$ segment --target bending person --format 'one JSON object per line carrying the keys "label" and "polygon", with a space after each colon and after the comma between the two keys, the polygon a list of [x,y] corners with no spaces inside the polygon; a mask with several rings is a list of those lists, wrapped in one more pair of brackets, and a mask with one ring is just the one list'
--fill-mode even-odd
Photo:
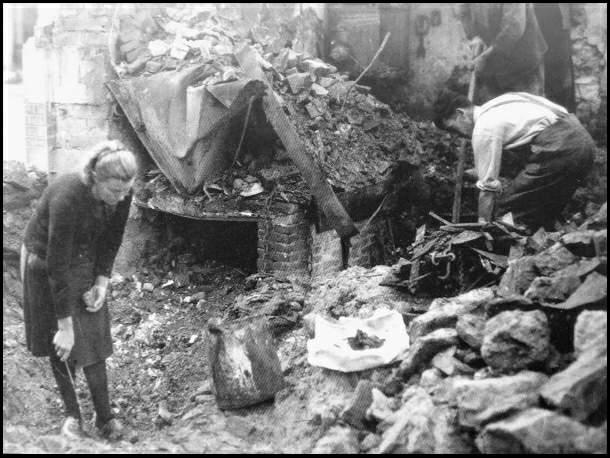
{"label": "bending person", "polygon": [[[552,230],[556,220],[575,191],[592,167],[595,145],[593,139],[573,114],[568,113],[566,109],[542,97],[520,92],[504,94],[480,106],[471,104],[465,96],[445,89],[435,103],[435,123],[438,127],[471,139],[479,192],[478,221],[492,221],[494,213],[501,215],[511,211],[516,222],[525,225],[534,230],[541,226]],[[503,155],[508,150],[516,155],[523,168],[507,188],[503,190],[499,180]]]}
{"label": "bending person", "polygon": [[118,141],[107,141],[97,146],[92,157],[82,173],[72,173],[59,176],[44,192],[34,213],[27,226],[22,251],[22,265],[24,292],[24,315],[27,346],[34,356],[49,357],[53,373],[66,409],[66,417],[61,432],[70,437],[80,436],[82,429],[81,413],[72,381],[76,367],[82,367],[91,393],[96,415],[96,425],[104,437],[117,440],[122,434],[122,425],[111,413],[105,360],[112,354],[109,311],[105,299],[109,278],[116,254],[121,243],[130,206],[132,187],[137,168],[134,155]]}

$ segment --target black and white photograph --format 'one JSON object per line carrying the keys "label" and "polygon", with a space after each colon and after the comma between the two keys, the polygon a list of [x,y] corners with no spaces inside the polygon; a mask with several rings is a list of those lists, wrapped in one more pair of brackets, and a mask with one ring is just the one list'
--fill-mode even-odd
{"label": "black and white photograph", "polygon": [[3,3],[3,454],[607,454],[607,3]]}

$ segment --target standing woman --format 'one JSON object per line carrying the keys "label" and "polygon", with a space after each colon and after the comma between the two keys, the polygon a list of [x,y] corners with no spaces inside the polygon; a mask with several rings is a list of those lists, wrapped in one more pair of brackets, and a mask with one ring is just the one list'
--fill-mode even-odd
{"label": "standing woman", "polygon": [[137,168],[135,156],[118,141],[105,141],[94,148],[92,157],[82,172],[60,175],[44,192],[35,212],[27,225],[21,259],[24,291],[24,314],[27,346],[34,356],[49,357],[53,373],[66,409],[66,417],[61,432],[71,438],[82,434],[81,414],[72,381],[76,368],[83,367],[96,412],[96,425],[104,437],[114,440],[121,437],[123,426],[111,413],[105,360],[112,354],[109,311],[105,298],[113,263],[122,239],[131,201],[131,192]]}

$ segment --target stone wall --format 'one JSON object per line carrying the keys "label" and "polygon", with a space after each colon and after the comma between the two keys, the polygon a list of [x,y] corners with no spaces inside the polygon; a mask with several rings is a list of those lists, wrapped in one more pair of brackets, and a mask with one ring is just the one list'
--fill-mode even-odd
{"label": "stone wall", "polygon": [[77,170],[85,164],[87,149],[97,142],[108,139],[108,118],[110,98],[103,84],[112,77],[108,61],[108,32],[113,9],[110,5],[88,4],[92,6],[61,4],[52,14],[47,13],[44,20],[37,24],[34,37],[29,40],[24,47],[24,80],[26,99],[26,159],[28,163],[49,171],[51,179],[55,174]]}
{"label": "stone wall", "polygon": [[[456,13],[455,4],[430,3],[411,4],[411,9],[406,27],[408,31],[408,47],[407,58],[410,78],[408,86],[402,95],[409,115],[417,119],[430,119],[432,103],[440,90],[447,82],[456,68],[466,74],[466,65],[470,58],[470,53],[464,31]],[[427,27],[418,28],[417,22],[428,23]]]}
{"label": "stone wall", "polygon": [[607,4],[603,3],[572,4],[572,28],[571,33],[575,84],[576,106],[576,114],[589,130],[601,143],[606,144],[607,107]]}
{"label": "stone wall", "polygon": [[[431,114],[431,106],[436,95],[445,86],[452,75],[457,80],[453,83],[468,87],[468,74],[467,64],[470,59],[470,53],[462,26],[456,14],[455,4],[430,3],[412,4],[408,19],[408,36],[406,42],[408,53],[409,82],[396,97],[402,97],[405,110],[414,118],[429,118]],[[572,3],[571,7],[571,33],[576,99],[576,113],[597,140],[605,144],[607,83],[607,5],[603,3]],[[417,32],[417,21],[429,22],[428,30],[421,39]],[[432,25],[432,16],[440,17],[440,22],[437,26]],[[420,47],[425,50],[425,56],[417,55]]]}

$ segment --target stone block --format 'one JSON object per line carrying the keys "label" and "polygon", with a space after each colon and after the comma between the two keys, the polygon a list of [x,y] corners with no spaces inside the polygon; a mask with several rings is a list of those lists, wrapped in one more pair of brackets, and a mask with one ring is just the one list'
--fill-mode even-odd
{"label": "stone block", "polygon": [[405,357],[401,363],[399,369],[399,374],[405,379],[411,376],[425,364],[426,364],[439,352],[458,343],[458,338],[457,333],[454,329],[446,328],[440,328],[412,342]]}
{"label": "stone block", "polygon": [[286,79],[291,91],[293,94],[297,94],[303,90],[311,87],[312,83],[312,79],[310,73],[295,73],[287,76]]}
{"label": "stone block", "polygon": [[335,426],[328,431],[316,444],[312,451],[312,454],[359,454],[360,448],[356,434],[354,430],[345,427]]}
{"label": "stone block", "polygon": [[519,295],[523,294],[538,275],[535,264],[535,258],[532,256],[526,256],[509,261],[507,270],[502,277],[498,289],[498,294],[501,296],[509,296],[517,294]]}
{"label": "stone block", "polygon": [[566,369],[553,375],[550,379],[541,389],[541,395],[550,405],[567,412],[572,417],[578,420],[584,421],[601,407],[606,405],[607,395],[607,352],[605,348],[593,347],[580,355],[577,360]]}
{"label": "stone block", "polygon": [[542,454],[593,453],[598,446],[600,441],[591,441],[592,434],[592,428],[588,428],[579,422],[554,412],[537,408],[530,408],[501,421],[489,424],[485,428],[477,438],[476,443],[480,452],[487,454],[502,454],[506,453],[519,454],[527,454],[531,453]]}
{"label": "stone block", "polygon": [[607,311],[582,311],[577,318],[574,330],[574,349],[576,354],[580,355],[592,347],[598,347],[607,346]]}
{"label": "stone block", "polygon": [[409,454],[422,453],[433,453],[435,444],[434,433],[433,413],[435,408],[431,398],[422,388],[417,388],[414,392],[401,408],[394,415],[394,422],[383,434],[381,444],[375,449],[375,453],[405,453]]}
{"label": "stone block", "polygon": [[540,276],[550,276],[554,273],[578,261],[578,257],[576,256],[561,244],[557,243],[546,250],[534,256],[534,263],[538,271]]}
{"label": "stone block", "polygon": [[435,441],[434,454],[460,454],[465,455],[476,454],[477,450],[472,437],[468,434],[464,434],[457,421],[457,410],[445,405],[441,404],[436,406],[433,416],[434,422],[434,437]]}
{"label": "stone block", "polygon": [[456,325],[456,330],[460,339],[472,348],[478,350],[481,346],[484,334],[485,323],[486,321],[485,317],[479,314],[466,313],[459,316]]}
{"label": "stone block", "polygon": [[364,421],[366,420],[366,413],[373,400],[372,391],[373,386],[371,382],[367,380],[361,380],[356,387],[353,397],[349,404],[341,414],[342,419],[347,423],[358,429],[365,429]]}
{"label": "stone block", "polygon": [[565,302],[564,302],[556,306],[562,309],[573,309],[577,307],[596,304],[600,303],[607,299],[607,277],[596,272],[591,272],[584,281]]}
{"label": "stone block", "polygon": [[459,316],[476,310],[494,297],[493,289],[483,288],[482,289],[474,290],[453,298],[445,298],[435,299],[429,307],[429,311],[416,318],[410,323],[409,334],[412,341],[436,329],[455,326]]}
{"label": "stone block", "polygon": [[475,372],[472,368],[462,362],[454,357],[456,351],[456,347],[451,347],[440,352],[433,357],[431,362],[432,366],[438,369],[447,376],[451,376],[459,374],[471,374]]}
{"label": "stone block", "polygon": [[550,304],[564,302],[581,284],[579,277],[574,275],[561,275],[563,276],[543,277],[536,277],[525,292],[524,296],[533,301],[542,304]]}
{"label": "stone block", "polygon": [[592,230],[588,230],[584,231],[574,231],[563,235],[560,240],[571,252],[577,256],[584,257],[590,257],[595,256],[595,249],[593,241],[593,237],[596,231]]}
{"label": "stone block", "polygon": [[392,400],[384,395],[381,391],[376,388],[372,388],[371,393],[371,402],[366,412],[366,419],[372,420],[380,422],[384,421],[392,415],[394,405]]}
{"label": "stone block", "polygon": [[590,273],[597,269],[601,264],[598,258],[592,258],[590,259],[582,259],[575,263],[570,265],[559,271],[555,273],[554,277],[571,276],[576,276],[581,279],[585,277]]}
{"label": "stone block", "polygon": [[466,427],[480,429],[486,424],[508,414],[514,413],[527,408],[537,406],[539,401],[539,388],[549,379],[545,374],[535,372],[524,371],[516,375],[478,380],[461,380],[454,383],[455,396],[459,413],[459,423]]}
{"label": "stone block", "polygon": [[536,310],[531,312],[511,311],[503,312],[490,319],[486,322],[481,350],[482,357],[489,366],[501,372],[506,373],[527,368],[545,361],[549,353],[550,343],[550,331],[547,319],[543,312]]}

